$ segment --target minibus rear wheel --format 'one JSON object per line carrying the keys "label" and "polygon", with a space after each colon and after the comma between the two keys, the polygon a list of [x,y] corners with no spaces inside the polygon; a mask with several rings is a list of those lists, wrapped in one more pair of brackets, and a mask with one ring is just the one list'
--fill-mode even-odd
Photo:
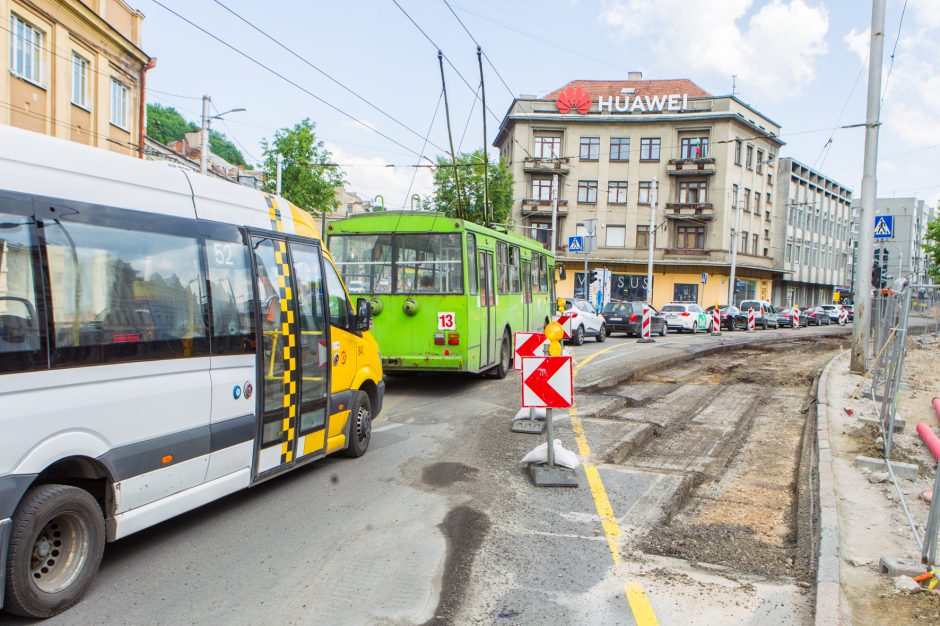
{"label": "minibus rear wheel", "polygon": [[27,492],[14,513],[7,566],[7,590],[4,609],[11,613],[32,618],[48,618],[68,609],[79,601],[93,580],[101,562],[105,543],[105,526],[102,512],[97,502],[87,491],[72,486],[57,484],[47,484],[34,487]]}

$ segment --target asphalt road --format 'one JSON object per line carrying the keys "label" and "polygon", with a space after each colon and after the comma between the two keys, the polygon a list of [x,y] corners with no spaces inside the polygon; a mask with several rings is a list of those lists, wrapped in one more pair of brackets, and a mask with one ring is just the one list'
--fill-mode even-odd
{"label": "asphalt road", "polygon": [[[635,607],[624,587],[624,565],[614,565],[608,525],[600,523],[595,485],[579,470],[580,489],[536,489],[518,460],[543,438],[508,431],[520,399],[520,378],[515,372],[504,380],[428,375],[389,379],[384,413],[376,423],[371,449],[362,459],[326,459],[109,545],[97,580],[83,602],[48,624],[229,624],[604,623],[634,623]],[[654,344],[638,345],[635,339],[611,338],[571,349],[580,368],[577,387],[603,387],[630,368],[653,359],[674,358],[699,347],[847,332],[835,326],[811,329],[724,333],[721,338],[671,334]],[[615,513],[644,496],[655,508],[655,495],[669,477],[608,472],[603,466],[598,475],[608,485],[609,505]],[[570,422],[562,415],[558,434],[568,449],[577,449]],[[591,401],[586,393],[578,407],[585,411]],[[24,623],[0,614],[3,623]],[[586,442],[595,436],[586,428]]]}

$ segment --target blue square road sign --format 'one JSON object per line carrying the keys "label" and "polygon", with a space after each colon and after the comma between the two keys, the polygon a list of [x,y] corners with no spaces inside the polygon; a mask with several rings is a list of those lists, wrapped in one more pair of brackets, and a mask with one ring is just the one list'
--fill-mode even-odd
{"label": "blue square road sign", "polygon": [[583,240],[582,236],[569,236],[568,241],[568,252],[583,252]]}
{"label": "blue square road sign", "polygon": [[893,215],[875,215],[874,234],[874,239],[888,239],[893,237]]}

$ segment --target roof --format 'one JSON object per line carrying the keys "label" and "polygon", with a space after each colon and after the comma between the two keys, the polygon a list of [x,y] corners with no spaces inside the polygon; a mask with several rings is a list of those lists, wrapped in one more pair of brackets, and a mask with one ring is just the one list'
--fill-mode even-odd
{"label": "roof", "polygon": [[566,89],[579,87],[588,93],[593,98],[599,97],[620,96],[622,89],[634,89],[635,95],[644,96],[666,96],[676,94],[686,94],[691,97],[710,96],[709,93],[689,79],[664,79],[660,80],[574,80],[544,96],[545,99],[555,99]]}

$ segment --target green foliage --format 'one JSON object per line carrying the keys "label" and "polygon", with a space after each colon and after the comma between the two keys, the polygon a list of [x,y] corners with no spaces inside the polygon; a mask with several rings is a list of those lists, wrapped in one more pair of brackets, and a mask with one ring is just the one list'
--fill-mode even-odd
{"label": "green foliage", "polygon": [[224,159],[231,164],[238,166],[245,166],[246,162],[240,150],[229,140],[221,133],[210,129],[209,134],[209,144],[211,152]]}
{"label": "green foliage", "polygon": [[342,172],[331,163],[332,156],[315,134],[315,124],[307,118],[291,127],[276,131],[273,141],[262,140],[266,186],[268,191],[274,191],[276,183],[276,154],[283,155],[282,172],[282,196],[306,211],[316,214],[332,211],[337,205],[334,189],[345,182]]}
{"label": "green foliage", "polygon": [[[174,108],[152,103],[147,105],[147,135],[160,143],[167,144],[183,139],[186,133],[200,130],[199,125],[194,122],[188,121]],[[210,129],[209,134],[209,147],[212,152],[232,164],[238,166],[246,166],[244,157],[237,147],[221,133]]]}
{"label": "green foliage", "polygon": [[[483,198],[484,182],[483,151],[480,149],[469,153],[460,153],[457,158],[458,166],[457,171],[460,181],[460,202],[464,219],[480,224],[485,223]],[[490,162],[488,166],[488,192],[487,197],[491,212],[490,219],[491,223],[505,223],[509,217],[513,201],[512,192],[513,176],[505,161],[501,158],[499,162]],[[444,212],[448,216],[457,216],[457,198],[454,171],[450,158],[441,156],[437,160],[438,167],[434,171],[434,183],[435,187],[433,205],[436,210]]]}
{"label": "green foliage", "polygon": [[173,107],[165,107],[159,104],[147,104],[147,135],[160,143],[167,144],[177,140],[182,140],[186,132],[199,130],[199,125],[184,119],[180,113]]}
{"label": "green foliage", "polygon": [[928,269],[928,275],[935,279],[940,279],[940,214],[927,224],[925,240],[923,247],[927,253]]}

